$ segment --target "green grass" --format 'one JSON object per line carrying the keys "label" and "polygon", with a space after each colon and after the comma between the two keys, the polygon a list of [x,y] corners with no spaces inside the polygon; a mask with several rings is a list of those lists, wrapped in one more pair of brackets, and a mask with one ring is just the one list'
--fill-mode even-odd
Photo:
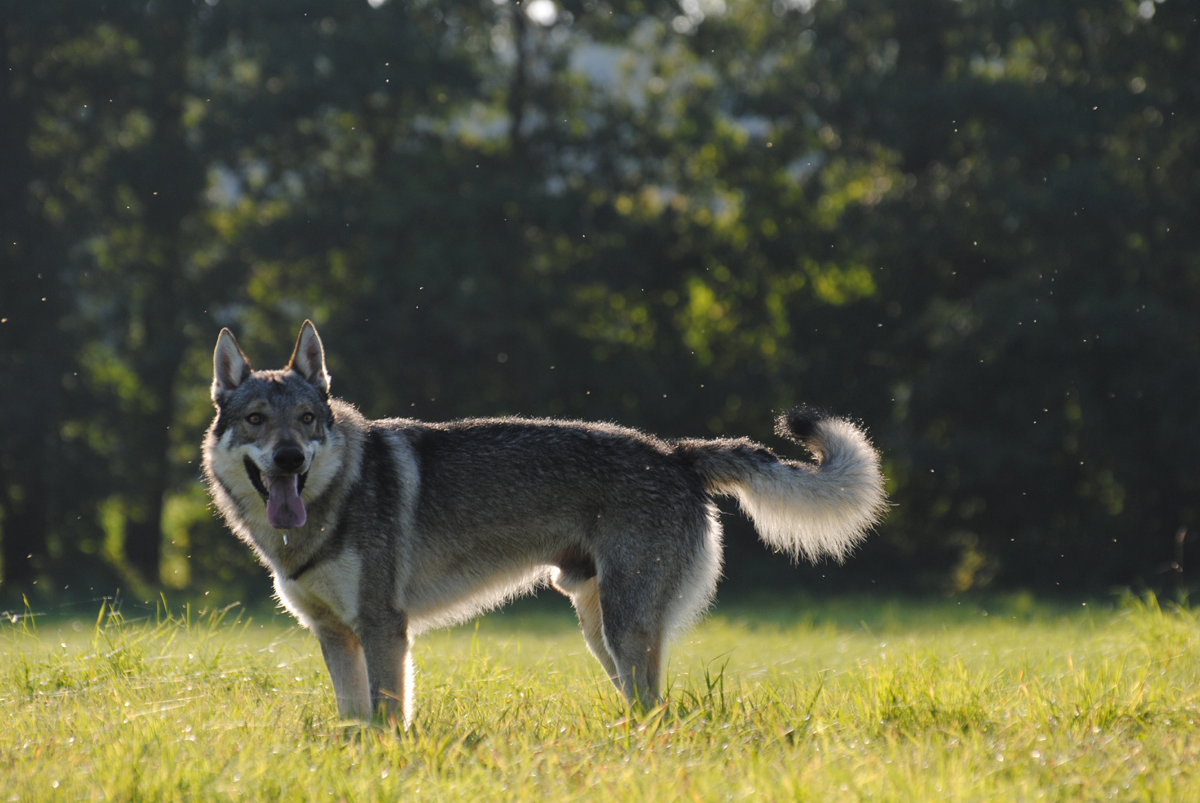
{"label": "green grass", "polygon": [[1200,620],[1188,609],[1128,598],[1113,611],[1041,606],[1019,597],[980,603],[784,602],[722,609],[679,640],[670,654],[668,707],[633,719],[584,647],[566,611],[507,614],[418,640],[417,712],[415,729],[406,734],[339,721],[315,640],[282,617],[249,618],[234,611],[151,616],[135,622],[103,610],[93,621],[17,622],[0,629],[0,800],[575,800],[1141,800],[1200,800]]}

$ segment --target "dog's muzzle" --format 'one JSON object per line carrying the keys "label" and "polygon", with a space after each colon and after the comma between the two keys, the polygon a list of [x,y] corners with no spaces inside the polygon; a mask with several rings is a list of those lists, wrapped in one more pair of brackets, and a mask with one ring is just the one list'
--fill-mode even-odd
{"label": "dog's muzzle", "polygon": [[283,473],[297,473],[303,465],[305,461],[305,456],[303,451],[298,446],[292,445],[285,445],[276,452],[273,458],[275,466]]}

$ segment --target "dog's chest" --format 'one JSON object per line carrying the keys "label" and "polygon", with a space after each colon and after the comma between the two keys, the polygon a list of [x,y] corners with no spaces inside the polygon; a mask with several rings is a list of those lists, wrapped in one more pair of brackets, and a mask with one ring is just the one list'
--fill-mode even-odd
{"label": "dog's chest", "polygon": [[330,620],[334,622],[353,627],[357,620],[360,604],[362,561],[358,553],[352,549],[346,549],[337,555],[304,572],[298,579],[292,579],[278,572],[275,576],[276,589],[283,604],[308,627]]}

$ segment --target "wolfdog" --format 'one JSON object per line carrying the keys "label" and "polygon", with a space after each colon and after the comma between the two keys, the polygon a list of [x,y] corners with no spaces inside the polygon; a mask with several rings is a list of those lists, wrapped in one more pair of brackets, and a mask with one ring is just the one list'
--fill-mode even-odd
{"label": "wolfdog", "polygon": [[212,394],[217,413],[203,443],[203,469],[212,497],[233,532],[250,546],[272,574],[278,598],[318,638],[342,717],[379,718],[409,726],[413,706],[411,639],[430,628],[458,623],[547,582],[572,600],[588,647],[615,686],[636,709],[656,705],[664,644],[673,630],[696,617],[711,600],[721,567],[721,529],[713,496],[735,496],[768,546],[797,558],[843,557],[873,527],[886,507],[878,456],[863,433],[850,423],[797,409],[778,418],[777,433],[809,449],[816,461],[784,459],[749,439],[663,440],[615,424],[519,418],[470,419],[438,424],[406,419],[366,420],[352,405],[331,396],[323,345],[312,322],[304,322],[287,368],[254,372],[229,329],[222,330],[215,349]]}

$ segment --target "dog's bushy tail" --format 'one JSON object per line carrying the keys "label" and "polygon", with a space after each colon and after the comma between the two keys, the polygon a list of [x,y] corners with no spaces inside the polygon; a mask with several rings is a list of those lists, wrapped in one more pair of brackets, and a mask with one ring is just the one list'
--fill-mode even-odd
{"label": "dog's bushy tail", "polygon": [[806,408],[796,408],[777,418],[776,433],[809,449],[816,462],[784,460],[765,447],[748,439],[688,440],[677,442],[676,453],[690,461],[710,493],[736,497],[766,544],[778,550],[814,561],[828,555],[840,562],[879,520],[887,507],[879,456],[862,430],[845,420],[827,417]]}

